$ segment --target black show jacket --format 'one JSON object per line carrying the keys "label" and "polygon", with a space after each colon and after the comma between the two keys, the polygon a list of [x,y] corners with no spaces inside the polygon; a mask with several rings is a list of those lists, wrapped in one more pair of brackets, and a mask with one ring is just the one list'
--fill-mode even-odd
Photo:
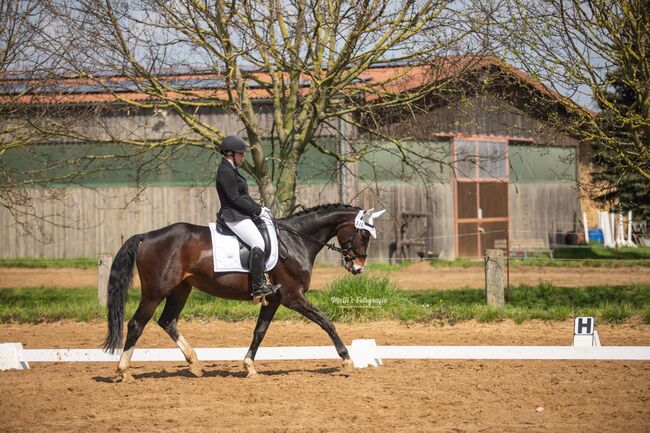
{"label": "black show jacket", "polygon": [[261,206],[252,199],[249,194],[246,180],[230,162],[225,158],[223,158],[218,168],[216,178],[216,187],[221,206],[219,213],[220,217],[223,221],[230,222],[239,221],[258,216],[261,212]]}

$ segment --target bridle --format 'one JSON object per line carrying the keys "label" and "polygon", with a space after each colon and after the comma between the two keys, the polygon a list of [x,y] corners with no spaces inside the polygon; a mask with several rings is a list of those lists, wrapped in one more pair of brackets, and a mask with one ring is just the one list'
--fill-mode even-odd
{"label": "bridle", "polygon": [[347,263],[359,258],[360,259],[366,259],[368,255],[357,253],[354,248],[354,240],[361,230],[357,227],[350,237],[341,247],[338,247],[332,243],[327,243],[285,225],[276,221],[274,221],[277,228],[292,233],[319,244],[329,249],[340,253],[343,260]]}
{"label": "bridle", "polygon": [[[365,254],[360,254],[355,251],[354,246],[354,240],[361,231],[361,229],[355,228],[355,231],[351,235],[345,245],[340,248],[342,257],[345,262],[349,262],[353,261],[358,258],[365,260],[368,256]],[[348,255],[351,251],[352,255]]]}

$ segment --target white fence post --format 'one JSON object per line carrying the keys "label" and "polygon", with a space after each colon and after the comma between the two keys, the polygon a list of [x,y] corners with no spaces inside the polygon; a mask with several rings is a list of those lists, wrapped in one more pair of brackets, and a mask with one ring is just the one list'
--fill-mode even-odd
{"label": "white fence post", "polygon": [[108,253],[100,253],[98,260],[98,273],[97,292],[98,300],[101,305],[106,305],[107,301],[107,292],[108,280],[110,275],[110,271],[113,259],[112,254]]}

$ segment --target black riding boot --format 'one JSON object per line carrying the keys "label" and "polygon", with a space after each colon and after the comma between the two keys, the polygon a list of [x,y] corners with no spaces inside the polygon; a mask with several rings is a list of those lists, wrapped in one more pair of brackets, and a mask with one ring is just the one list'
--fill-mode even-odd
{"label": "black riding boot", "polygon": [[266,282],[264,274],[265,259],[263,251],[257,247],[251,248],[249,268],[252,286],[252,297],[255,298],[255,297],[273,294],[280,286],[272,286]]}

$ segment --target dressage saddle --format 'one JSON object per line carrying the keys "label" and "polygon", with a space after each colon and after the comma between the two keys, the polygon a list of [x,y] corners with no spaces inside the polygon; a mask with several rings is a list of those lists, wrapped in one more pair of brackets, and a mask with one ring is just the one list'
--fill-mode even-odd
{"label": "dressage saddle", "polygon": [[[233,236],[237,238],[239,242],[239,255],[241,264],[244,269],[249,269],[250,246],[243,242],[225,223],[217,214],[216,227],[217,232],[226,236]],[[265,262],[269,258],[271,251],[271,244],[267,224],[260,218],[255,218],[253,221],[263,237],[265,246],[264,250],[265,258]]]}

